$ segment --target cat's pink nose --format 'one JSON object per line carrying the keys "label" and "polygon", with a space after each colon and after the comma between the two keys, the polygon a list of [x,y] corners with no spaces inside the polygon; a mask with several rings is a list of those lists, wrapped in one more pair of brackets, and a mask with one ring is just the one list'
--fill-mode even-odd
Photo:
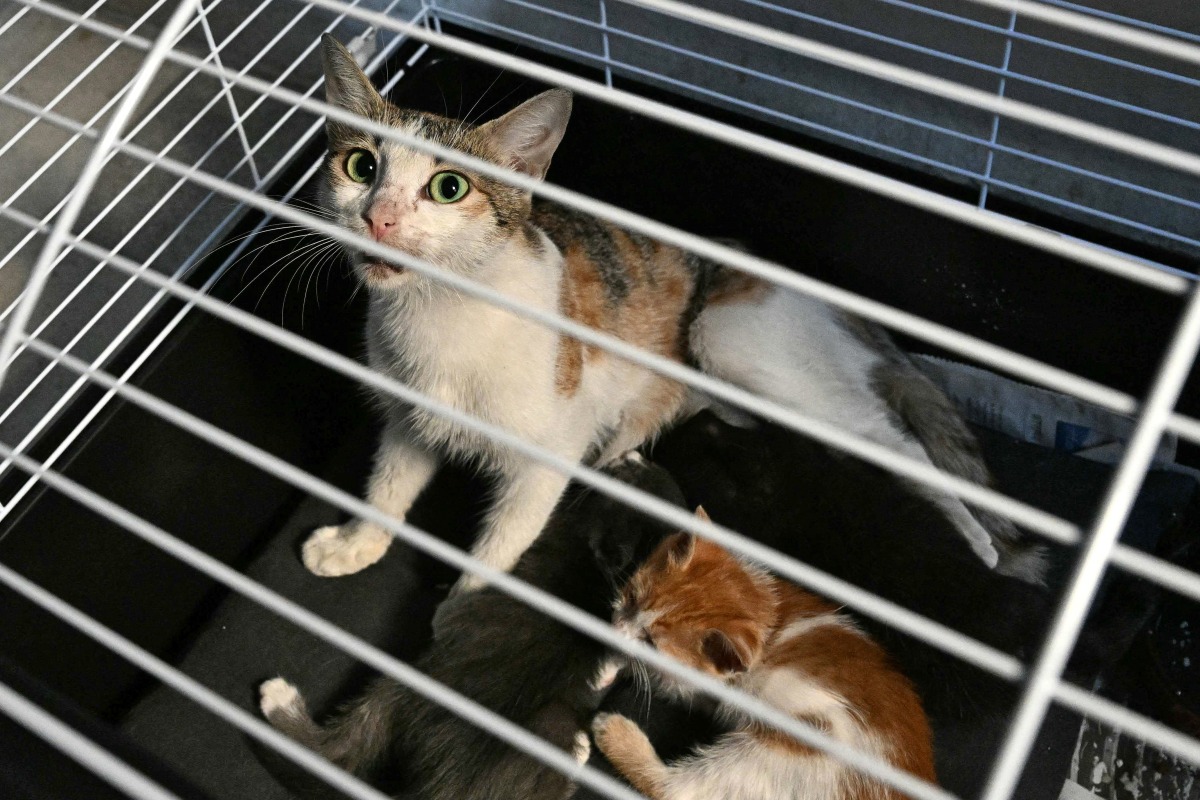
{"label": "cat's pink nose", "polygon": [[366,223],[373,238],[378,241],[383,241],[388,234],[391,228],[395,226],[399,220],[398,210],[394,204],[381,202],[375,204],[363,215],[363,219]]}

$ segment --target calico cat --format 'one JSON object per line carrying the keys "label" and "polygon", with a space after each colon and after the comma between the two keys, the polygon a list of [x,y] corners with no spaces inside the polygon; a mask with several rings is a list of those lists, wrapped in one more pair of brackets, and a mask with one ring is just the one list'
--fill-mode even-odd
{"label": "calico cat", "polygon": [[[821,730],[837,740],[878,757],[929,782],[935,781],[931,732],[912,684],[892,666],[885,652],[832,604],[745,562],[713,543],[682,532],[667,538],[624,588],[614,619],[617,629],[692,667],[716,677]],[[719,702],[715,712],[729,727],[714,743],[669,765],[661,762],[648,738],[634,722],[618,714],[599,714],[592,725],[597,746],[625,778],[650,800],[899,800],[903,795],[787,735],[743,716],[735,707]],[[669,693],[689,699],[692,689],[661,673],[656,678]]]}
{"label": "calico cat", "polygon": [[[314,722],[297,690],[280,677],[261,686],[261,710],[273,726],[351,773],[369,779],[397,784],[398,797],[425,800],[482,800],[508,796],[525,800],[562,800],[572,793],[572,785],[562,774],[520,753],[461,717],[390,678],[380,677],[357,699],[322,726]],[[586,726],[615,674],[606,647],[589,637],[563,625],[491,587],[445,600],[442,632],[414,665],[423,672],[586,762],[590,749]],[[667,533],[658,523],[603,495],[583,491],[557,511],[547,531],[520,559],[513,574],[606,621],[622,584]],[[666,472],[635,457],[615,462],[608,471],[615,477],[675,504],[682,501],[677,488]],[[260,752],[260,757],[275,776],[303,797],[338,797],[342,796],[273,752]]]}
{"label": "calico cat", "polygon": [[[686,252],[552,203],[533,199],[529,192],[331,120],[322,204],[343,227],[475,281],[542,311],[557,312],[670,360],[692,363],[714,375],[914,457],[982,483],[989,477],[970,435],[944,396],[918,372],[881,331],[845,316],[818,301],[763,283]],[[350,251],[354,268],[369,291],[368,356],[371,367],[451,406],[498,425],[571,461],[601,466],[710,402],[676,382],[386,261]],[[371,505],[402,519],[445,458],[474,461],[497,477],[496,498],[472,553],[494,568],[509,569],[541,530],[567,484],[567,478],[465,428],[381,394],[386,423],[368,490]],[[345,49],[327,34],[322,41],[327,98],[331,105],[541,180],[566,130],[573,96],[560,89],[545,91],[494,121],[478,125],[396,107],[382,99]],[[303,562],[315,575],[334,576],[356,572],[381,558],[392,540],[386,529],[357,520],[315,531],[303,547]],[[930,490],[921,491],[956,524],[987,564],[1037,580],[1037,564],[1018,552],[1018,532],[1007,520],[972,514],[961,500]],[[456,588],[473,588],[479,583],[466,575]]]}

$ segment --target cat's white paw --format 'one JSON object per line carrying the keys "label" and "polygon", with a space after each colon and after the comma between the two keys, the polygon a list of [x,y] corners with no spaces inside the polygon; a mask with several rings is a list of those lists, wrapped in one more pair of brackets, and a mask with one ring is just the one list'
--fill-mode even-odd
{"label": "cat's white paw", "polygon": [[585,731],[580,730],[575,734],[572,750],[572,755],[575,761],[579,764],[584,764],[589,760],[592,748],[590,739],[588,735]]}
{"label": "cat's white paw", "polygon": [[302,561],[308,570],[317,576],[334,577],[356,573],[380,560],[386,552],[392,541],[390,533],[375,526],[360,524],[345,532],[340,526],[327,526],[318,529],[311,534],[302,547]]}
{"label": "cat's white paw", "polygon": [[592,689],[598,691],[605,691],[609,689],[615,681],[624,663],[624,659],[617,657],[612,657],[603,662],[591,682]]}
{"label": "cat's white paw", "polygon": [[453,597],[481,589],[486,585],[484,580],[476,575],[468,573],[463,573],[451,589],[447,597]]}
{"label": "cat's white paw", "polygon": [[284,713],[293,713],[300,705],[302,701],[298,690],[281,676],[264,682],[260,687],[260,709],[265,717],[270,718],[273,714]]}

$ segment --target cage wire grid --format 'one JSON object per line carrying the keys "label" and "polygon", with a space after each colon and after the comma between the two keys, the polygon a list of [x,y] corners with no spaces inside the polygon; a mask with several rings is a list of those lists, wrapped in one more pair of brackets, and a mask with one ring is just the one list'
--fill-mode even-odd
{"label": "cage wire grid", "polygon": [[[1200,300],[1183,265],[1194,253],[1200,156],[1185,148],[1200,123],[1170,112],[1039,77],[1013,67],[1016,47],[1040,47],[1180,87],[1199,88],[1200,35],[1068,3],[965,0],[976,16],[895,0],[863,0],[1002,37],[998,66],[896,36],[757,0],[739,4],[871,45],[861,52],[763,23],[750,12],[737,16],[666,0],[605,0],[552,7],[522,0],[499,0],[521,14],[482,13],[467,0],[423,0],[419,5],[267,0],[219,39],[209,21],[223,0],[160,2],[123,27],[98,20],[99,1],[82,13],[56,4],[16,0],[14,13],[0,24],[0,43],[39,16],[67,28],[0,88],[0,103],[31,120],[0,149],[1,160],[39,123],[70,134],[55,156],[80,143],[91,147],[68,192],[47,210],[30,212],[16,202],[53,162],[52,158],[6,198],[0,216],[26,232],[4,263],[35,240],[43,242],[23,288],[1,314],[0,369],[8,401],[0,425],[31,405],[34,421],[0,449],[5,464],[30,476],[3,514],[38,484],[63,493],[233,590],[265,606],[608,797],[633,798],[636,794],[483,708],[64,476],[54,464],[115,397],[131,402],[348,513],[376,522],[416,548],[475,575],[569,625],[685,681],[917,798],[951,796],[632,641],[559,600],[481,564],[465,553],[127,382],[189,312],[202,310],[361,382],[448,419],[653,515],[769,565],[782,575],[1024,687],[1016,716],[991,768],[985,800],[1010,797],[1050,702],[1058,702],[1200,764],[1200,741],[1066,683],[1062,672],[1108,564],[1200,600],[1200,576],[1116,541],[1164,432],[1200,444],[1200,422],[1173,410],[1200,343]],[[1031,665],[665,503],[420,394],[351,360],[206,294],[273,216],[409,268],[895,472],[1009,517],[1037,534],[1083,549],[1042,650]],[[323,125],[321,115],[351,123],[418,150],[455,160],[481,172],[803,293],[1018,377],[1138,419],[1095,522],[1087,530],[988,488],[976,486],[560,316],[526,307],[476,283],[352,234],[286,204],[320,167],[315,162],[279,201],[263,195]],[[221,53],[260,13],[290,5],[292,25],[316,9],[330,31],[347,19],[365,27],[366,70],[374,74],[404,40],[432,45],[822,174],[1188,300],[1148,396],[1140,398],[551,183],[544,184],[362,120],[314,99],[320,79],[296,88],[287,82],[298,66],[314,61],[317,37],[283,26],[240,71],[225,66]],[[974,203],[935,193],[614,87],[613,74],[631,76],[895,158],[976,187]],[[354,797],[381,797],[170,665],[1,564],[1,582]],[[982,114],[983,135],[952,127],[950,112],[914,112],[805,85],[761,68],[703,52],[696,36],[728,36],[949,101],[958,114]],[[895,123],[873,138],[781,107],[751,100],[620,57],[618,41],[649,47]],[[0,709],[135,797],[173,796],[4,687],[0,687]],[[988,205],[1005,192],[1122,230],[1168,254],[1160,259],[1140,258],[996,213]],[[134,257],[122,253],[159,209],[186,190],[200,192],[190,214],[224,204],[201,240],[177,263],[164,256],[170,243]],[[108,49],[48,100],[21,97],[20,82],[71,33],[98,34]],[[55,109],[105,57],[127,50],[142,59],[127,82],[84,122]],[[563,52],[604,68],[605,81],[595,82],[443,32],[443,20]],[[145,175],[169,175],[170,186],[117,244],[102,244],[94,229]],[[213,85],[204,105],[162,148],[135,143],[137,134],[198,75]],[[1000,172],[1001,158],[1036,164],[1123,194],[1077,202]],[[123,283],[61,346],[50,344],[47,330],[98,275],[121,274]],[[51,456],[36,461],[26,453],[66,404],[89,384],[106,391]],[[121,375],[105,372],[106,361],[168,297],[185,302],[166,327]],[[181,281],[248,209],[267,215],[198,290]],[[72,252],[96,261],[86,279],[35,325],[31,324],[54,269]],[[118,156],[141,165],[126,189],[76,233],[101,171]],[[904,126],[983,149],[982,167],[973,169],[904,144]],[[123,293],[135,289],[148,293],[95,353],[77,347]],[[208,150],[177,158],[172,149],[209,110],[230,115],[223,135]],[[1074,106],[1065,114],[1013,96],[1017,87],[1034,88],[1130,116],[1099,122]],[[663,15],[703,29],[685,46],[636,32],[636,14]],[[949,80],[878,56],[896,52],[981,73]],[[253,75],[257,62],[289,38],[302,44],[272,81]],[[1052,145],[1034,149],[1001,141],[1001,130],[1013,125],[1039,129]],[[314,120],[292,145],[267,155],[264,145],[304,112]],[[186,74],[140,119],[135,112],[166,69]],[[251,116],[269,98],[290,108],[263,133],[251,127]],[[1052,38],[1047,25],[1117,45],[1120,55]],[[17,386],[11,367],[23,353],[49,363]],[[224,142],[241,153],[220,171],[206,162]],[[1157,225],[1128,212],[1131,196],[1150,213]],[[54,367],[74,374],[68,387],[48,380]],[[571,25],[593,40],[590,49],[574,46]],[[142,23],[170,12],[154,37]],[[1061,147],[1060,139],[1086,142],[1084,151]],[[1116,160],[1094,160],[1098,149],[1120,154]]]}

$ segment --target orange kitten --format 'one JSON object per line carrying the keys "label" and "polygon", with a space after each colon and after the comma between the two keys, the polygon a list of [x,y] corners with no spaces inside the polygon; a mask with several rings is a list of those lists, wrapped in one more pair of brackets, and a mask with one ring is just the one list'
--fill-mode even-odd
{"label": "orange kitten", "polygon": [[[745,563],[717,545],[682,532],[667,539],[626,585],[613,622],[619,630],[698,670],[714,676],[860,750],[868,752],[927,781],[935,781],[930,728],[912,684],[891,665],[884,651],[827,601]],[[615,714],[597,716],[593,728],[598,746],[635,788],[652,800],[899,800],[903,795],[783,733],[747,718],[736,709],[720,702],[716,714],[729,724],[729,731],[712,744],[679,761],[664,765],[641,729],[629,719]],[[687,697],[693,690],[660,673],[657,683],[672,693]]]}

